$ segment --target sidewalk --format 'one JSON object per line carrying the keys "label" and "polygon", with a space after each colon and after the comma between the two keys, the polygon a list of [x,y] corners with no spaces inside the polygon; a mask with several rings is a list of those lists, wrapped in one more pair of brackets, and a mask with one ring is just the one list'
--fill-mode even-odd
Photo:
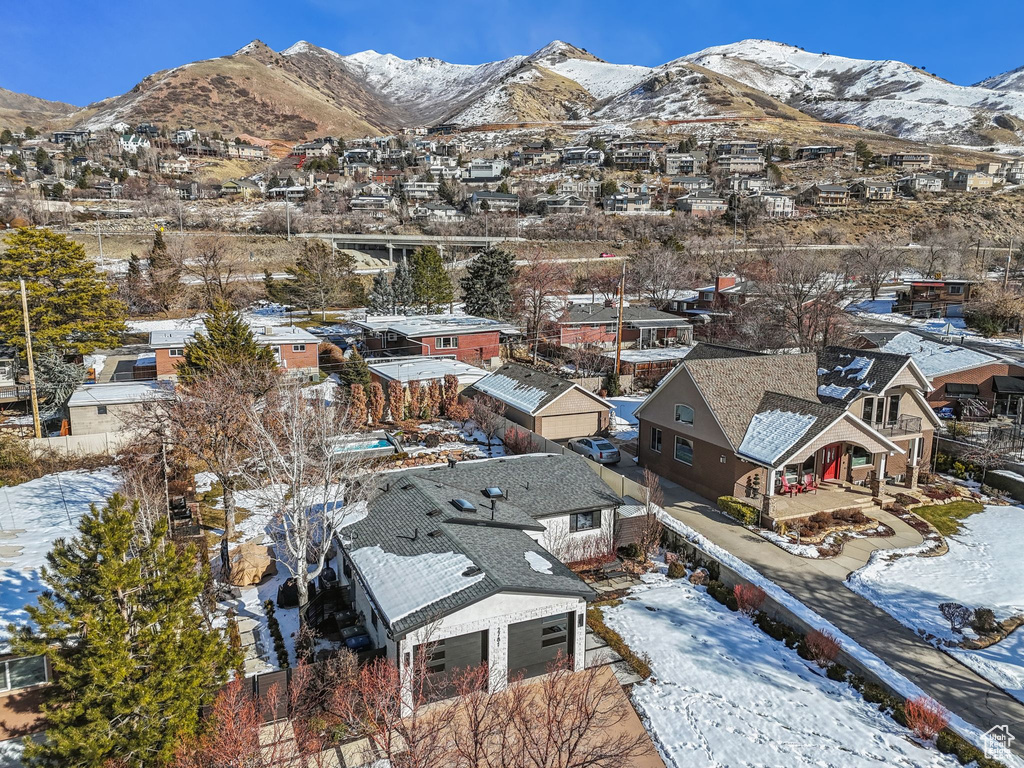
{"label": "sidewalk", "polygon": [[848,574],[864,565],[874,549],[912,546],[921,542],[921,536],[903,521],[879,510],[871,510],[873,514],[896,531],[896,536],[889,539],[861,539],[847,542],[842,554],[836,558],[815,560],[792,555],[721,514],[709,501],[674,483],[663,480],[664,508],[671,515],[746,562],[884,661],[890,667],[915,683],[930,696],[983,731],[998,725],[1008,725],[1017,736],[1012,747],[1015,754],[1024,756],[1024,705],[949,656],[927,643],[875,605],[848,589],[843,582]]}

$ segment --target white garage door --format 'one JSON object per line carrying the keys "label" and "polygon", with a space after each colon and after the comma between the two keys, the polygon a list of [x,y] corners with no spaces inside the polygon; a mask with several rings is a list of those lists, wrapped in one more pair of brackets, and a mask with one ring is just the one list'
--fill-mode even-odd
{"label": "white garage door", "polygon": [[599,429],[599,412],[572,414],[542,417],[541,428],[541,434],[548,439],[556,440],[587,436],[596,434]]}

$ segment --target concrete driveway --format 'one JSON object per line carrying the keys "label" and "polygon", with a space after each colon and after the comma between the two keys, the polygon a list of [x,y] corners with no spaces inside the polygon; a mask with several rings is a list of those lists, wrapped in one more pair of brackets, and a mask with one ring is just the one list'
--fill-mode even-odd
{"label": "concrete driveway", "polygon": [[1014,753],[1024,756],[1024,705],[956,660],[927,643],[884,611],[847,588],[844,582],[849,573],[864,565],[875,549],[911,546],[921,543],[923,537],[901,520],[877,509],[871,513],[894,529],[897,534],[889,539],[861,539],[848,542],[841,555],[831,559],[811,559],[792,555],[720,513],[710,501],[672,482],[662,480],[667,512],[759,571],[917,685],[930,696],[983,731],[998,725],[1007,725],[1017,737],[1012,746]]}

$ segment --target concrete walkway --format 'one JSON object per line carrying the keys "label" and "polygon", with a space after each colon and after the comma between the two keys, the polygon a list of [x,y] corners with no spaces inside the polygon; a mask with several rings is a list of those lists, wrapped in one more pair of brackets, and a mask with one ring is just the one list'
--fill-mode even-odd
{"label": "concrete walkway", "polygon": [[983,731],[998,725],[1007,725],[1017,738],[1013,743],[1013,752],[1024,757],[1024,705],[946,654],[927,643],[884,611],[847,588],[844,582],[850,572],[864,565],[874,549],[912,546],[923,541],[919,533],[898,518],[876,509],[870,512],[897,532],[892,539],[857,539],[847,542],[841,555],[832,559],[810,559],[792,555],[721,514],[709,501],[671,482],[663,481],[665,511],[750,565],[777,584],[917,685],[930,696]]}

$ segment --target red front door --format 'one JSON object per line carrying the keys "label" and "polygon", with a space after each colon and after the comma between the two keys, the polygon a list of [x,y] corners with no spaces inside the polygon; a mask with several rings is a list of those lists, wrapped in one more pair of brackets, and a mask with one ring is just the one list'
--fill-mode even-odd
{"label": "red front door", "polygon": [[823,457],[823,466],[822,477],[826,480],[839,480],[840,456],[841,443],[835,443],[829,445],[822,449]]}

